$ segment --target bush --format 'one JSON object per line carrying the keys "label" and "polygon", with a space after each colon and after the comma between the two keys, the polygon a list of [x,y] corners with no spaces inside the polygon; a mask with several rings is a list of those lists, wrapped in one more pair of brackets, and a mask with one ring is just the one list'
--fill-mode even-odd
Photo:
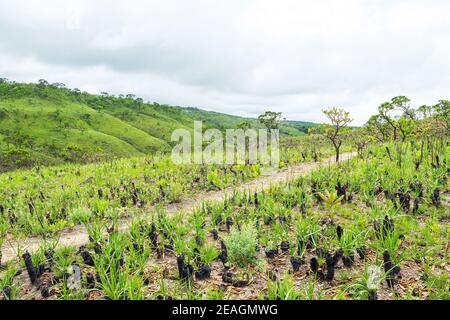
{"label": "bush", "polygon": [[1,108],[0,111],[0,120],[4,119],[8,117],[8,113],[7,109],[3,108]]}
{"label": "bush", "polygon": [[167,197],[168,201],[172,203],[175,202],[179,202],[181,198],[183,195],[183,187],[181,183],[177,182],[173,182],[169,184],[169,191]]}
{"label": "bush", "polygon": [[258,240],[257,239],[257,231],[253,224],[251,223],[242,226],[240,232],[237,228],[233,228],[228,236],[224,239],[227,247],[228,253],[228,261],[231,263],[235,263],[242,267],[255,262],[256,260]]}
{"label": "bush", "polygon": [[80,207],[72,210],[69,214],[68,219],[71,223],[75,224],[79,224],[88,223],[90,220],[92,216],[90,210]]}

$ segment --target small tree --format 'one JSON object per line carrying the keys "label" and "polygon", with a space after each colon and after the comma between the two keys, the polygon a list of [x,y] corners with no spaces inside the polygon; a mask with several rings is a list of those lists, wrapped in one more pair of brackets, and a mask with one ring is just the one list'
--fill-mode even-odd
{"label": "small tree", "polygon": [[331,121],[332,127],[325,128],[323,135],[331,141],[335,149],[336,155],[336,162],[339,162],[340,148],[343,142],[342,131],[350,122],[354,121],[350,117],[348,112],[343,109],[337,108],[335,107],[330,109],[322,111],[327,117]]}
{"label": "small tree", "polygon": [[280,112],[266,111],[266,112],[258,117],[259,122],[265,125],[269,130],[272,129],[277,129],[279,126],[279,124],[282,113]]}
{"label": "small tree", "polygon": [[447,135],[450,130],[450,101],[448,100],[439,100],[439,103],[433,106],[432,108],[434,112],[434,117],[439,120],[442,121],[445,126],[447,130]]}
{"label": "small tree", "polygon": [[418,110],[419,114],[423,117],[421,118],[426,118],[430,116],[431,116],[432,112],[432,108],[431,106],[423,105],[418,108]]}
{"label": "small tree", "polygon": [[401,138],[402,141],[406,141],[407,138],[411,136],[416,126],[416,124],[412,117],[403,116],[399,118],[398,122],[398,126]]}
{"label": "small tree", "polygon": [[389,102],[385,102],[380,105],[378,109],[379,111],[379,116],[392,128],[393,132],[393,136],[394,142],[397,138],[397,122],[394,118],[390,116],[390,113],[395,110],[395,106],[391,103]]}
{"label": "small tree", "polygon": [[365,125],[365,127],[370,134],[377,140],[380,142],[384,142],[387,140],[389,133],[389,127],[388,123],[385,122],[380,114],[378,114],[370,117],[368,121]]}
{"label": "small tree", "polygon": [[[392,98],[390,102],[386,102],[380,105],[378,109],[379,113],[377,116],[379,121],[388,125],[393,131],[393,137],[394,141],[397,139],[399,132],[403,141],[405,132],[405,124],[408,129],[411,126],[412,122],[417,120],[417,110],[411,107],[410,103],[410,99],[404,96],[399,96]],[[403,113],[399,117],[391,114],[399,111]],[[400,124],[399,118],[402,119]]]}
{"label": "small tree", "polygon": [[38,86],[41,87],[45,87],[49,85],[48,81],[44,79],[39,79],[38,82]]}
{"label": "small tree", "polygon": [[246,121],[239,123],[237,126],[238,129],[243,129],[244,131],[251,128],[251,123],[247,121]]}
{"label": "small tree", "polygon": [[416,117],[416,110],[410,106],[410,99],[404,96],[398,96],[391,99],[391,104],[394,108],[402,111],[403,115],[405,118],[409,118],[414,120]]}

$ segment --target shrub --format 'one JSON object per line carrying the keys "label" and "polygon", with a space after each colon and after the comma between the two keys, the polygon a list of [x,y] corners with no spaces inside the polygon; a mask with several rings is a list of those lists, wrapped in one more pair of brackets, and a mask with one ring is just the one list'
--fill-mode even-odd
{"label": "shrub", "polygon": [[206,245],[200,248],[200,256],[202,261],[205,265],[209,265],[217,258],[219,253],[218,252],[216,248],[212,245]]}
{"label": "shrub", "polygon": [[258,240],[257,239],[257,231],[253,223],[248,223],[250,224],[243,225],[240,230],[233,228],[230,233],[225,239],[225,243],[227,247],[228,251],[228,261],[231,263],[235,263],[242,267],[255,262],[256,260]]}
{"label": "shrub", "polygon": [[74,224],[81,224],[88,223],[90,220],[92,216],[90,210],[80,207],[76,208],[75,208],[69,213],[68,218],[69,221]]}
{"label": "shrub", "polygon": [[177,182],[173,182],[169,184],[169,194],[167,195],[168,201],[172,203],[175,202],[179,202],[181,198],[183,195],[183,187],[181,183]]}
{"label": "shrub", "polygon": [[0,120],[5,119],[8,117],[8,112],[6,108],[1,108],[0,111]]}

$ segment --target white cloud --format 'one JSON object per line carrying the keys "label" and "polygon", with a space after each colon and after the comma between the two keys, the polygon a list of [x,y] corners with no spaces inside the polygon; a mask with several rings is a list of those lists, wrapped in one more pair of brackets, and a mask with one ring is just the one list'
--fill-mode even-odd
{"label": "white cloud", "polygon": [[94,92],[107,91],[118,94],[132,92],[148,100],[185,106],[195,106],[229,113],[254,116],[268,109],[282,111],[288,119],[323,121],[320,109],[330,106],[342,106],[351,111],[357,124],[363,124],[380,103],[397,95],[408,95],[416,105],[435,103],[438,99],[447,98],[450,91],[450,22],[447,16],[450,6],[448,1],[431,0],[323,1],[266,0],[190,1],[99,1],[21,0],[7,3],[1,0],[0,21],[0,75],[19,81],[34,81],[41,78]]}

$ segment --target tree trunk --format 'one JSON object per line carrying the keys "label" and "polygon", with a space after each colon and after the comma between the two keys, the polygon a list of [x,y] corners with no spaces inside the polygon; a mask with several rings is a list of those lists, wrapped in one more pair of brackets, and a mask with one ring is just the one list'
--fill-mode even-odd
{"label": "tree trunk", "polygon": [[336,153],[336,163],[340,162],[339,161],[339,150],[340,148],[339,147],[335,147]]}

